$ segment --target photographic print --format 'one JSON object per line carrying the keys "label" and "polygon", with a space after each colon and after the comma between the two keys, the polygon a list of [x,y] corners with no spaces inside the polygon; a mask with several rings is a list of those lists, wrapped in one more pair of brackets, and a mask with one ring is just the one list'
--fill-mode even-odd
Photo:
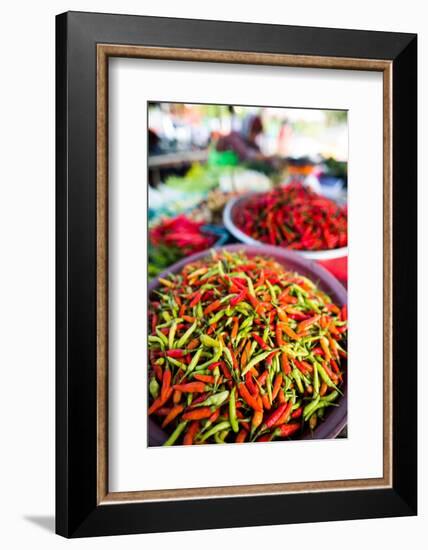
{"label": "photographic print", "polygon": [[416,354],[416,300],[405,299],[409,285],[416,277],[416,99],[417,36],[409,34],[70,12],[57,16],[57,212],[56,531],[65,537],[78,537],[414,515],[417,511]]}
{"label": "photographic print", "polygon": [[347,409],[347,259],[348,241],[347,202],[348,131],[347,110],[306,109],[258,106],[149,102],[148,107],[148,369],[148,446],[157,446],[279,442],[346,437]]}

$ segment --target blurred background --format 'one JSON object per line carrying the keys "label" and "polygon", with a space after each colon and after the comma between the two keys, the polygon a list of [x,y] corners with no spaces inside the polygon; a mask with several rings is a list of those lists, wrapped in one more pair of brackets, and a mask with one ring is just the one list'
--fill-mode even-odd
{"label": "blurred background", "polygon": [[[223,209],[229,200],[244,193],[266,191],[275,187],[297,181],[340,204],[347,204],[347,176],[348,142],[347,112],[330,110],[171,103],[150,103],[148,109],[148,140],[149,276],[153,277],[183,256],[213,246],[237,241],[223,225]],[[346,261],[335,274],[343,280],[346,275],[343,271],[346,267]]]}

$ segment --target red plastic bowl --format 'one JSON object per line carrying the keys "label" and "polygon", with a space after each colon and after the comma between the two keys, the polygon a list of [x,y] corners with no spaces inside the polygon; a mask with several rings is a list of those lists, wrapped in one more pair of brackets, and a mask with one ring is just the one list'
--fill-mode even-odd
{"label": "red plastic bowl", "polygon": [[[220,250],[224,249],[232,252],[243,251],[250,257],[257,256],[267,256],[274,259],[288,270],[297,272],[309,278],[322,290],[328,294],[337,305],[341,306],[347,303],[347,292],[340,282],[326,270],[312,261],[306,259],[295,252],[272,246],[255,246],[243,244],[236,244],[217,248]],[[313,432],[304,433],[301,439],[325,439],[336,438],[345,426],[347,421],[347,377],[342,389],[343,393],[338,402],[339,407],[331,407],[324,419]],[[188,257],[174,264],[149,283],[148,290],[149,294],[159,286],[158,278],[164,278],[170,273],[176,273],[182,270],[185,265],[208,256],[210,253],[208,249]],[[149,417],[149,446],[160,446],[167,440],[167,434]]]}

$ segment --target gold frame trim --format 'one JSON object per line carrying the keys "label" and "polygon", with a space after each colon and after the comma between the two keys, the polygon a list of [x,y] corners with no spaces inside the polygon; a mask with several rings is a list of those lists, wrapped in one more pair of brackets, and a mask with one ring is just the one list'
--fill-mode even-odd
{"label": "gold frame trim", "polygon": [[[247,52],[98,44],[97,49],[97,504],[104,505],[115,503],[206,498],[217,498],[286,493],[388,488],[392,487],[392,270],[392,62],[383,60],[274,54]],[[383,351],[384,407],[383,430],[383,478],[310,482],[264,484],[235,486],[120,492],[109,492],[108,485],[108,237],[108,57],[125,57],[155,59],[266,65],[352,70],[377,71],[383,73],[383,254]]]}

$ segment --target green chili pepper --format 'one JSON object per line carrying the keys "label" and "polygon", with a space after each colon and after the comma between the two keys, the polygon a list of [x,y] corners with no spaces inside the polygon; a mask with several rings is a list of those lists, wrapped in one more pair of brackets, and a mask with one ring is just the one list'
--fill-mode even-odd
{"label": "green chili pepper", "polygon": [[318,368],[315,366],[313,375],[314,383],[313,388],[314,386],[314,392],[316,395],[319,394],[320,389],[320,385],[318,372]]}
{"label": "green chili pepper", "polygon": [[232,429],[236,434],[239,430],[239,427],[236,412],[236,388],[234,387],[231,392],[230,394],[229,407],[229,418]]}
{"label": "green chili pepper", "polygon": [[223,430],[225,431],[215,433],[214,436],[214,438],[217,444],[224,444],[226,438],[229,433],[230,430]]}
{"label": "green chili pepper", "polygon": [[171,357],[167,357],[167,361],[173,365],[174,365],[183,370],[184,371],[188,370],[187,369],[187,365],[182,362],[181,362],[176,359]]}
{"label": "green chili pepper", "polygon": [[201,301],[200,300],[196,306],[196,315],[198,318],[202,318],[203,316],[203,310]]}
{"label": "green chili pepper", "polygon": [[333,401],[339,396],[339,392],[336,390],[323,397],[322,400],[324,402]]}
{"label": "green chili pepper", "polygon": [[229,395],[229,392],[230,391],[226,390],[212,395],[202,402],[194,406],[213,406],[217,408],[223,404],[227,399]]}
{"label": "green chili pepper", "polygon": [[202,348],[199,348],[196,352],[188,366],[187,365],[186,374],[187,374],[191,373],[196,367],[200,358],[202,351],[203,351]]}
{"label": "green chili pepper", "polygon": [[217,340],[215,340],[209,336],[204,334],[201,334],[200,337],[201,343],[208,347],[218,347],[221,345],[219,341]]}
{"label": "green chili pepper", "polygon": [[314,399],[307,405],[305,407],[303,411],[303,415],[305,420],[310,417],[315,410],[320,400],[319,394],[315,399]]}
{"label": "green chili pepper", "polygon": [[153,399],[156,399],[159,395],[160,390],[160,386],[156,378],[154,377],[153,376],[150,380],[149,387],[149,392]]}
{"label": "green chili pepper", "polygon": [[167,440],[163,445],[164,446],[170,446],[174,445],[174,444],[181,434],[185,428],[187,424],[187,421],[184,421],[179,424]]}
{"label": "green chili pepper", "polygon": [[213,357],[204,363],[198,366],[196,370],[201,370],[207,367],[213,363],[217,362],[220,358],[222,354],[222,349],[220,346]]}
{"label": "green chili pepper", "polygon": [[216,323],[224,316],[225,312],[225,310],[220,310],[209,320],[208,324],[210,325]]}
{"label": "green chili pepper", "polygon": [[224,421],[215,425],[201,437],[200,441],[202,442],[206,440],[210,437],[214,435],[216,433],[227,429],[231,427],[229,421]]}
{"label": "green chili pepper", "polygon": [[162,332],[162,331],[157,328],[156,327],[156,332],[158,336],[162,341],[165,346],[169,345],[168,344],[168,339]]}
{"label": "green chili pepper", "polygon": [[162,316],[165,320],[167,322],[171,321],[171,319],[172,319],[170,315],[167,311],[163,311],[161,315],[162,315]]}
{"label": "green chili pepper", "polygon": [[148,338],[149,342],[156,342],[160,344],[162,351],[164,348],[164,342],[159,336],[149,335]]}
{"label": "green chili pepper", "polygon": [[182,348],[187,342],[195,330],[197,326],[196,320],[177,342],[177,348]]}
{"label": "green chili pepper", "polygon": [[254,357],[246,366],[243,370],[241,374],[243,377],[249,371],[257,364],[267,358],[274,350],[270,350],[261,353]]}
{"label": "green chili pepper", "polygon": [[319,364],[317,361],[316,366],[322,379],[326,384],[328,387],[332,388],[337,389],[335,385],[327,374],[325,370],[320,363]]}
{"label": "green chili pepper", "polygon": [[300,392],[301,393],[303,394],[305,390],[304,390],[302,382],[300,377],[300,373],[297,368],[293,367],[292,372],[293,373],[291,373],[295,381]]}

